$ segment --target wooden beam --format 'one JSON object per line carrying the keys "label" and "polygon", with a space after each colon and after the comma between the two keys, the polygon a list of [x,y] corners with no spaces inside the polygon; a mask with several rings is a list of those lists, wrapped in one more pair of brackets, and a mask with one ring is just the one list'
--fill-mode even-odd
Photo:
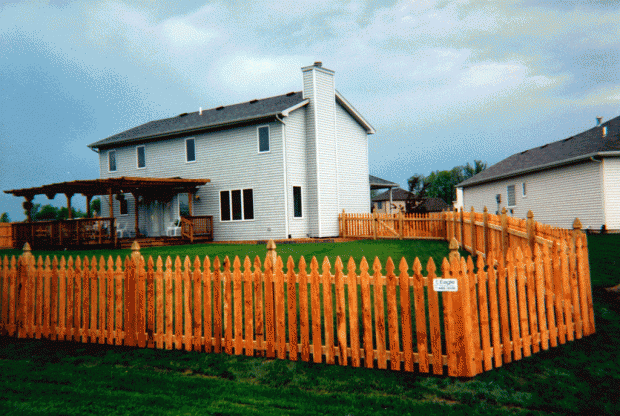
{"label": "wooden beam", "polygon": [[135,235],[137,239],[139,235],[139,194],[135,193],[132,193],[132,194],[134,198],[134,203],[135,223]]}
{"label": "wooden beam", "polygon": [[68,214],[68,219],[70,220],[73,218],[72,215],[71,199],[73,195],[72,193],[66,193],[67,202]]}
{"label": "wooden beam", "polygon": [[113,204],[113,199],[112,188],[109,188],[108,190],[109,204],[109,218],[110,218],[114,217]]}
{"label": "wooden beam", "polygon": [[188,191],[187,193],[188,197],[188,208],[190,218],[192,215],[193,217],[193,193],[192,191]]}
{"label": "wooden beam", "polygon": [[86,207],[87,213],[86,211],[87,217],[87,218],[91,218],[91,206],[90,208],[91,200],[92,196],[90,195],[86,195]]}

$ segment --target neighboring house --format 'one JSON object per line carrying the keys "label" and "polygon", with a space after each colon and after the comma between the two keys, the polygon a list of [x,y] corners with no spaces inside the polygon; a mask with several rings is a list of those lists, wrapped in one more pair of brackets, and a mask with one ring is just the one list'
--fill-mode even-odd
{"label": "neighboring house", "polygon": [[494,214],[506,207],[510,215],[525,219],[528,210],[532,210],[536,220],[543,223],[567,228],[571,227],[576,216],[580,219],[584,228],[600,229],[604,225],[609,229],[620,229],[620,116],[606,122],[593,128],[571,137],[512,155],[471,178],[457,185],[457,207],[463,206],[466,212],[472,205],[477,212],[481,212],[485,206]]}
{"label": "neighboring house", "polygon": [[[400,211],[406,211],[406,202],[412,194],[410,192],[400,188],[394,188],[372,198],[373,207],[377,213],[396,213]],[[435,197],[426,197],[419,200],[417,204],[414,208],[414,212],[424,213],[429,212],[438,212],[450,210],[450,207],[443,199]]]}
{"label": "neighboring house", "polygon": [[[370,206],[367,139],[375,130],[334,87],[334,72],[317,63],[303,68],[303,91],[190,113],[184,113],[172,118],[153,121],[89,145],[99,153],[101,178],[122,177],[144,177],[210,179],[209,183],[199,188],[193,202],[193,215],[213,215],[214,240],[242,240],[338,236],[338,212],[368,212]],[[140,232],[150,236],[165,235],[166,224],[178,219],[188,201],[186,194],[158,196],[139,204]],[[114,204],[114,213],[120,223],[130,229],[134,226],[134,202],[131,194],[125,194],[125,204]],[[107,200],[102,198],[102,211],[107,212]]]}

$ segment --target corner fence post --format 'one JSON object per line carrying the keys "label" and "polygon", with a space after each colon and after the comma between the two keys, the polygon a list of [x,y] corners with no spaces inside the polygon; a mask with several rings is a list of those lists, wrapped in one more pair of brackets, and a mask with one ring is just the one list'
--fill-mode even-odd
{"label": "corner fence post", "polygon": [[529,210],[527,214],[526,227],[528,243],[530,250],[532,254],[532,258],[534,257],[536,241],[535,228],[535,223],[533,219],[534,217],[532,210]]}
{"label": "corner fence post", "polygon": [[377,238],[377,231],[378,215],[375,208],[373,207],[372,215],[373,219],[373,240],[376,240]]}
{"label": "corner fence post", "polygon": [[459,212],[460,230],[460,244],[464,249],[464,211],[463,207],[461,207]]}
{"label": "corner fence post", "polygon": [[26,320],[27,306],[26,308],[27,294],[27,286],[30,280],[33,276],[30,274],[31,268],[32,257],[30,244],[26,242],[23,247],[23,252],[18,259],[18,262],[16,296],[17,303],[16,308],[16,320],[17,338],[25,338],[27,335]]}

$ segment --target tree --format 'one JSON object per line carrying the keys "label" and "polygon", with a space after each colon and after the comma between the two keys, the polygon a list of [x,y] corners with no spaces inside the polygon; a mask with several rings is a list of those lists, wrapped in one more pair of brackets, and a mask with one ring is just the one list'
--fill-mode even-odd
{"label": "tree", "polygon": [[95,215],[96,212],[100,217],[101,215],[101,200],[100,198],[96,198],[92,200],[91,201],[90,206],[91,214],[94,215]]}
{"label": "tree", "polygon": [[0,216],[0,222],[3,223],[7,223],[11,222],[10,218],[7,212],[3,212]]}
{"label": "tree", "polygon": [[475,160],[473,166],[469,162],[463,166],[456,166],[450,170],[436,171],[427,176],[416,174],[409,178],[408,183],[410,192],[414,194],[411,198],[411,204],[408,200],[407,211],[410,212],[420,199],[427,197],[437,197],[442,199],[451,206],[456,198],[455,189],[457,184],[485,170],[487,166],[486,162]]}
{"label": "tree", "polygon": [[[58,212],[59,212],[58,208],[49,204],[43,205],[45,206],[40,206],[40,204],[36,204],[37,208],[38,208],[36,212],[33,216],[33,221],[45,221],[56,220],[58,216]],[[33,209],[35,208],[33,205]]]}

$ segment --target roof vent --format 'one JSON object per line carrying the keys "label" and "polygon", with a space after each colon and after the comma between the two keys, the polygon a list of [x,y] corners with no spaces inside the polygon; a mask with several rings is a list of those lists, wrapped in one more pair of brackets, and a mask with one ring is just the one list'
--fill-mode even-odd
{"label": "roof vent", "polygon": [[602,136],[605,137],[607,136],[607,126],[603,126],[602,131]]}
{"label": "roof vent", "polygon": [[220,110],[224,109],[224,106],[220,106],[216,108],[216,111],[220,111]]}
{"label": "roof vent", "polygon": [[181,115],[180,113],[178,117],[183,117],[188,115],[188,113],[182,113]]}
{"label": "roof vent", "polygon": [[601,125],[602,119],[602,117],[598,116],[596,117],[597,123],[596,125],[597,127]]}
{"label": "roof vent", "polygon": [[253,104],[259,101],[258,100],[258,99],[254,99],[252,100],[248,103]]}
{"label": "roof vent", "polygon": [[295,92],[290,92],[285,95],[287,96],[291,96],[295,95]]}
{"label": "roof vent", "polygon": [[322,62],[320,61],[315,61],[314,64],[314,66],[321,68],[322,66]]}

